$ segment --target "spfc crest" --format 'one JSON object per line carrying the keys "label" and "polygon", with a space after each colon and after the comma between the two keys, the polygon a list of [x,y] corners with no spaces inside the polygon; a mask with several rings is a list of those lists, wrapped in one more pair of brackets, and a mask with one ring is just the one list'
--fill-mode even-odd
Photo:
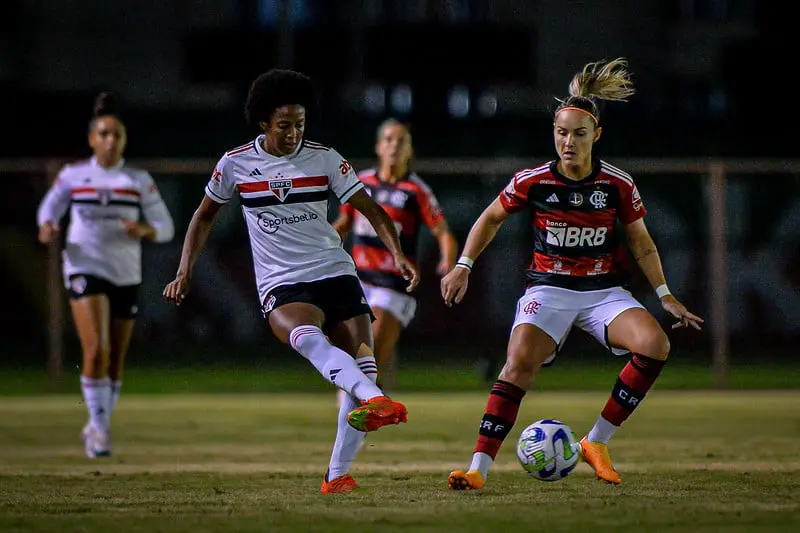
{"label": "spfc crest", "polygon": [[269,180],[269,189],[282,203],[286,197],[289,193],[292,187],[292,180]]}
{"label": "spfc crest", "polygon": [[108,206],[111,200],[112,191],[109,189],[98,189],[97,193],[99,202],[103,206]]}

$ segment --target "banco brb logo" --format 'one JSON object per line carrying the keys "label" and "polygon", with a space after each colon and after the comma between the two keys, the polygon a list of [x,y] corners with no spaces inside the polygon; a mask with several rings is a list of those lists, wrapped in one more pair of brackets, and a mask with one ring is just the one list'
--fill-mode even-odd
{"label": "banco brb logo", "polygon": [[316,213],[310,212],[288,215],[281,216],[273,214],[269,212],[262,212],[258,214],[258,226],[265,234],[274,234],[281,226],[289,226],[300,223],[309,222],[320,218]]}

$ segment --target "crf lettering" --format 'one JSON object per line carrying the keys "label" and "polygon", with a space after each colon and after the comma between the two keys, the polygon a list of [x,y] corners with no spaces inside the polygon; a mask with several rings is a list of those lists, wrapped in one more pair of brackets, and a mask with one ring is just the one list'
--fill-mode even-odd
{"label": "crf lettering", "polygon": [[634,406],[638,405],[639,399],[630,395],[627,391],[621,389],[618,394],[619,398],[624,402]]}
{"label": "crf lettering", "polygon": [[499,424],[497,425],[493,425],[492,422],[484,420],[482,423],[482,429],[488,430],[489,431],[500,432],[504,430],[504,426]]}

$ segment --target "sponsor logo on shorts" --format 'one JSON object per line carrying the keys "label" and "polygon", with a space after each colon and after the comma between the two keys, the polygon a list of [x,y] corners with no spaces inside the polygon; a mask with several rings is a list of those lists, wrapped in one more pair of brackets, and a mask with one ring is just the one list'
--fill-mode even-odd
{"label": "sponsor logo on shorts", "polygon": [[76,276],[70,280],[70,289],[76,294],[80,295],[84,293],[87,287],[87,279],[83,276]]}
{"label": "sponsor logo on shorts", "polygon": [[262,212],[258,214],[258,226],[265,234],[274,234],[280,227],[313,221],[319,218],[318,214],[311,212],[282,216],[278,216],[268,212]]}
{"label": "sponsor logo on shorts", "polygon": [[526,314],[537,314],[541,307],[541,303],[535,300],[530,300],[532,301],[527,302],[523,308],[523,312]]}
{"label": "sponsor logo on shorts", "polygon": [[276,298],[274,295],[270,295],[264,303],[262,307],[262,311],[265,315],[273,310],[274,307],[276,303]]}

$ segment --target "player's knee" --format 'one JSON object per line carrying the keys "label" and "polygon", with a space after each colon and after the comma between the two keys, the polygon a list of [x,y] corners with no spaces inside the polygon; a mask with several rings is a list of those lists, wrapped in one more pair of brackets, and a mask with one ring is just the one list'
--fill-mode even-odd
{"label": "player's knee", "polygon": [[663,330],[659,328],[654,328],[645,334],[644,333],[641,343],[640,353],[653,359],[662,360],[667,360],[670,350],[670,342],[667,336]]}
{"label": "player's knee", "polygon": [[505,364],[501,373],[501,378],[512,383],[519,384],[530,383],[541,365],[541,361],[528,352],[511,352],[508,356]]}

